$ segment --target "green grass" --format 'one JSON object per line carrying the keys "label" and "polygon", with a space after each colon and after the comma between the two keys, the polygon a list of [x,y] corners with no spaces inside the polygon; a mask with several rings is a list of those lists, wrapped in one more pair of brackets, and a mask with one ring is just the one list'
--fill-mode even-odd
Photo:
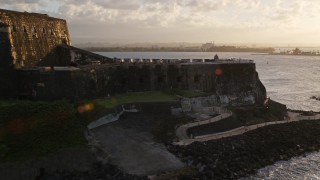
{"label": "green grass", "polygon": [[77,113],[75,106],[67,101],[44,102],[22,101],[17,101],[14,103],[11,102],[7,103],[1,103],[3,104],[0,109],[0,159],[15,160],[25,159],[31,157],[36,157],[45,155],[65,147],[80,146],[85,145],[86,141],[83,133],[89,121],[84,114],[88,113],[81,114]]}
{"label": "green grass", "polygon": [[109,98],[100,99],[93,101],[97,104],[102,106],[106,108],[112,108],[118,105],[126,103],[145,102],[162,102],[178,100],[179,96],[186,97],[190,97],[206,95],[206,94],[202,92],[186,91],[177,90],[173,89],[175,90],[156,91],[140,92],[134,92],[113,96]]}
{"label": "green grass", "polygon": [[[180,96],[188,97],[201,95],[201,93],[195,92],[175,90],[167,91],[139,92],[123,94],[108,98],[86,101],[87,103],[73,104],[65,100],[49,102],[41,101],[13,100],[0,100],[0,160],[15,160],[24,159],[32,157],[42,156],[66,147],[79,146],[85,145],[86,141],[83,133],[86,128],[87,124],[94,120],[107,110],[121,104],[139,102],[165,102],[178,100]],[[159,124],[157,129],[153,129],[154,133],[159,135],[159,140],[165,140],[174,135],[171,127],[174,127],[175,122],[163,122]],[[92,110],[81,113],[77,111],[79,106],[87,104],[89,101],[95,106]],[[181,123],[185,119],[179,119],[176,123]]]}
{"label": "green grass", "polygon": [[102,106],[106,108],[112,108],[118,105],[126,103],[143,102],[161,102],[178,100],[178,97],[174,95],[161,92],[157,91],[152,91],[148,92],[135,92],[124,94],[113,96],[109,98],[100,99],[93,101],[97,104]]}
{"label": "green grass", "polygon": [[[178,99],[175,95],[167,94],[160,92],[146,92],[142,93],[130,93],[117,96],[107,99],[92,100],[94,107],[91,111],[87,111],[79,114],[77,110],[78,105],[69,102],[65,100],[51,102],[39,101],[17,101],[19,100],[0,101],[0,160],[18,160],[33,157],[43,156],[49,153],[54,152],[62,148],[86,145],[84,134],[87,124],[96,119],[99,114],[104,112],[107,109],[123,103],[140,102],[156,102],[177,100]],[[87,103],[81,103],[80,106]]]}
{"label": "green grass", "polygon": [[167,89],[162,91],[164,92],[162,93],[174,95],[182,97],[190,97],[188,98],[193,97],[202,96],[209,95],[209,94],[204,92],[198,91],[190,91],[186,90],[174,89]]}
{"label": "green grass", "polygon": [[19,101],[13,100],[0,100],[0,108],[3,107],[5,107],[17,104]]}

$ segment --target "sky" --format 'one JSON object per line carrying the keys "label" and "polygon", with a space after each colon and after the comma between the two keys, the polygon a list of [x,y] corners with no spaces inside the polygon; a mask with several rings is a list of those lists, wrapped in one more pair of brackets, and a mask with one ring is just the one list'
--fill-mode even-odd
{"label": "sky", "polygon": [[217,43],[285,45],[308,45],[306,46],[320,45],[320,0],[0,0],[0,8],[21,11],[45,13],[53,17],[63,18],[67,20],[71,38],[73,43],[84,43],[88,42],[97,43],[139,43],[148,42],[155,43],[178,42],[203,43],[213,41]]}

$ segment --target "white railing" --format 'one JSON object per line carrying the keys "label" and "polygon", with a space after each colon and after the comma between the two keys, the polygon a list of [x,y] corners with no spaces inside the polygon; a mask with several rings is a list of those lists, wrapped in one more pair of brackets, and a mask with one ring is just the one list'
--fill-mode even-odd
{"label": "white railing", "polygon": [[231,63],[229,64],[238,63],[254,63],[254,61],[253,60],[245,59],[238,59],[234,58],[228,59],[220,59],[216,60],[212,59],[156,59],[158,58],[152,59],[133,58],[115,58],[116,63],[117,62],[124,63],[144,63],[163,64],[168,64],[187,63]]}

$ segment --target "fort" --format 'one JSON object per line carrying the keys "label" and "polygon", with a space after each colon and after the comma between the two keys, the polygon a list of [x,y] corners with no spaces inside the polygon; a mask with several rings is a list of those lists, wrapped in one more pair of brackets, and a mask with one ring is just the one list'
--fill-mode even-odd
{"label": "fort", "polygon": [[42,60],[46,60],[44,58],[51,59],[47,56],[54,55],[53,52],[57,46],[63,44],[70,45],[69,34],[66,21],[61,19],[52,18],[45,14],[28,13],[26,12],[22,13],[4,10],[0,11],[1,18],[1,22],[0,26],[1,30],[1,37],[2,45],[1,54],[1,58],[5,58],[4,65],[18,67],[16,68],[27,66],[35,66],[39,64]]}
{"label": "fort", "polygon": [[[259,79],[254,61],[242,59],[220,59],[216,56],[211,59],[170,59],[110,58],[71,46],[69,33],[66,21],[43,14],[0,10],[0,98],[48,100],[66,99],[70,101],[55,101],[51,104],[44,101],[15,101],[20,106],[10,105],[0,108],[5,115],[0,132],[6,135],[0,142],[12,149],[10,153],[21,150],[25,154],[25,147],[32,150],[47,144],[43,149],[50,150],[54,147],[60,148],[61,139],[72,145],[79,142],[73,136],[83,137],[85,131],[85,143],[96,153],[94,158],[104,162],[111,158],[120,169],[130,174],[139,175],[152,175],[182,168],[184,166],[191,167],[198,177],[210,177],[205,179],[240,177],[251,174],[254,170],[274,162],[274,160],[283,160],[283,148],[291,156],[304,152],[312,145],[312,149],[318,148],[317,138],[310,139],[306,129],[312,129],[314,135],[320,129],[319,124],[301,122],[303,128],[301,131],[298,121],[306,119],[291,113],[292,119],[288,118],[286,106],[266,98],[266,89]],[[151,91],[173,91],[182,90],[197,92],[204,92],[205,96],[179,97],[172,95],[176,100],[144,102],[146,101],[120,102],[111,107],[103,106],[101,102],[111,102],[116,98],[130,94],[129,92],[144,92],[131,94],[144,96]],[[28,130],[12,136],[22,137],[22,145],[15,146],[5,128],[20,123]],[[67,162],[70,155],[66,154],[64,158],[59,157],[59,162],[50,172],[55,172],[62,165],[68,166],[70,162],[61,164],[60,159]],[[273,143],[265,144],[266,139],[281,142],[282,146],[277,147]],[[293,142],[297,141],[305,149],[299,150]],[[70,160],[78,169],[80,160],[76,161]],[[30,177],[34,177],[34,172],[26,169]],[[94,169],[92,176],[97,178],[96,174],[101,174]],[[87,114],[83,113],[86,106],[90,107]],[[296,138],[300,132],[305,139]],[[24,168],[35,169],[38,165]],[[286,139],[290,139],[289,143],[282,143]],[[118,173],[107,177],[117,177]],[[46,168],[51,166],[51,159]],[[39,126],[44,123],[49,123],[45,126]],[[36,144],[34,147],[25,144]],[[79,177],[83,174],[75,172]],[[104,169],[105,174],[111,173]],[[258,159],[259,163],[252,163]],[[111,98],[98,98],[115,96]],[[71,150],[71,155],[76,154]]]}
{"label": "fort", "polygon": [[1,91],[1,96],[6,97],[29,98],[31,91],[37,91],[37,99],[56,99],[63,98],[72,99],[91,98],[112,95],[117,93],[161,90],[168,89],[177,89],[207,92],[211,94],[235,96],[246,96],[255,98],[251,103],[262,103],[266,97],[266,91],[259,78],[252,60],[237,60],[199,59],[191,60],[185,59],[181,60],[175,59],[127,59],[109,58],[80,49],[71,46],[68,28],[65,20],[50,17],[45,14],[0,10],[0,43],[2,47],[0,51],[1,67],[1,78],[1,82],[2,86]]}

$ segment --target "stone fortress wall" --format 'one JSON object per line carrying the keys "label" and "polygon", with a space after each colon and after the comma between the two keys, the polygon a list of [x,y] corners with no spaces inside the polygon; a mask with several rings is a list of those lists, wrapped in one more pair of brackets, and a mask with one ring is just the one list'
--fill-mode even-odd
{"label": "stone fortress wall", "polygon": [[234,96],[246,96],[254,98],[253,102],[261,103],[265,100],[266,91],[259,79],[253,61],[249,60],[196,60],[192,61],[183,60],[163,59],[146,60],[109,58],[70,46],[70,39],[67,24],[65,20],[50,17],[44,14],[0,10],[0,43],[1,47],[0,52],[0,76],[9,78],[0,78],[0,83],[5,86],[0,87],[0,97],[30,98],[31,91],[36,91],[37,99],[58,99],[63,98],[74,99],[103,97],[120,93],[148,91],[156,91],[168,89],[176,89],[208,92],[210,94]]}
{"label": "stone fortress wall", "polygon": [[95,74],[94,79],[97,83],[97,90],[102,93],[108,93],[113,94],[118,92],[137,91],[144,91],[168,89],[176,89],[200,91],[206,92],[219,95],[231,95],[238,96],[241,94],[254,94],[255,101],[263,102],[266,93],[264,88],[257,75],[254,63],[229,63],[221,61],[217,63],[208,62],[198,63],[171,63],[157,64],[139,63],[141,64],[126,63],[114,66],[110,66],[106,68],[96,68],[94,71]]}
{"label": "stone fortress wall", "polygon": [[237,99],[246,104],[250,100],[250,104],[259,103],[263,103],[266,97],[266,92],[265,88],[260,81],[256,72],[254,63],[243,63],[239,64],[235,63],[199,63],[195,64],[189,63],[160,64],[148,63],[112,63],[114,64],[93,65],[74,67],[54,67],[53,69],[41,67],[31,68],[24,68],[17,70],[17,74],[19,81],[18,86],[19,94],[26,94],[30,89],[24,87],[31,87],[36,88],[40,99],[54,98],[53,99],[66,97],[70,99],[85,98],[90,98],[110,96],[121,93],[132,92],[154,91],[176,89],[198,91],[206,92],[210,94],[221,95],[227,95],[233,102]]}
{"label": "stone fortress wall", "polygon": [[51,17],[45,14],[32,13],[24,12],[20,12],[5,10],[0,9],[0,28],[1,34],[0,38],[1,44],[4,44],[4,48],[1,48],[0,56],[1,60],[4,56],[5,58],[10,60],[7,61],[8,65],[13,65],[18,68],[25,66],[37,66],[39,62],[44,61],[49,58],[50,55],[54,56],[54,52],[57,46],[63,44],[70,45],[70,39],[67,24],[65,20]]}

